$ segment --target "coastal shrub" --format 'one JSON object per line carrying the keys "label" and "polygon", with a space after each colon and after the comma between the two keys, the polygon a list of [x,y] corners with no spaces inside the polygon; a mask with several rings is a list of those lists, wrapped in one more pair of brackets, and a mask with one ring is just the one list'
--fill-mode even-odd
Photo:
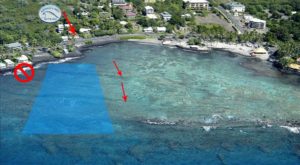
{"label": "coastal shrub", "polygon": [[67,48],[69,52],[73,52],[75,49],[76,48],[72,45],[67,45]]}
{"label": "coastal shrub", "polygon": [[185,36],[182,34],[180,36],[179,34],[179,39],[184,39]]}
{"label": "coastal shrub", "polygon": [[94,43],[90,40],[86,40],[85,43],[86,45],[90,45]]}
{"label": "coastal shrub", "polygon": [[165,39],[165,35],[160,35],[158,38],[158,40],[161,40]]}
{"label": "coastal shrub", "polygon": [[60,51],[55,50],[50,52],[51,54],[52,55],[56,58],[61,58],[62,57],[62,53],[58,52]]}
{"label": "coastal shrub", "polygon": [[296,62],[293,58],[289,57],[284,57],[279,60],[279,61],[282,65],[286,67],[290,65],[291,64],[295,63]]}

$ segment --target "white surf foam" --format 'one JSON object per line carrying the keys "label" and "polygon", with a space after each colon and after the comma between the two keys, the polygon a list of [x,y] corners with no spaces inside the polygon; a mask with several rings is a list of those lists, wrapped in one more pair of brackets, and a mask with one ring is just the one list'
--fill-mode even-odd
{"label": "white surf foam", "polygon": [[285,126],[281,126],[279,127],[284,128],[288,130],[293,133],[298,134],[300,133],[300,127],[295,127]]}
{"label": "white surf foam", "polygon": [[208,132],[213,129],[216,129],[216,126],[202,126],[203,129],[207,132]]}

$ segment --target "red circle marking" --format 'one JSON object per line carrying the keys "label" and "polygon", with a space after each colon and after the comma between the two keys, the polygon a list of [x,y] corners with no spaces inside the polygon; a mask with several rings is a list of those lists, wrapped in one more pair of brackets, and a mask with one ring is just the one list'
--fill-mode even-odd
{"label": "red circle marking", "polygon": [[[34,73],[34,69],[33,66],[27,63],[21,63],[17,65],[14,70],[14,76],[16,80],[22,83],[26,83],[31,81],[33,79],[35,71]],[[26,74],[28,73],[22,68],[25,67],[29,67],[31,72],[31,75]],[[20,78],[18,74],[17,73],[18,70],[20,70],[25,77],[25,79]]]}

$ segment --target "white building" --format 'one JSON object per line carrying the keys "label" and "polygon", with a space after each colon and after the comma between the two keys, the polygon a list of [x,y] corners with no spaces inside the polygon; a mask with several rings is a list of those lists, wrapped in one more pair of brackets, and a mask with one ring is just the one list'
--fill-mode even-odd
{"label": "white building", "polygon": [[63,32],[64,28],[64,25],[62,24],[58,24],[58,27],[57,32],[59,33]]}
{"label": "white building", "polygon": [[6,65],[7,68],[13,68],[15,66],[14,62],[9,59],[5,59],[4,61]]}
{"label": "white building", "polygon": [[148,28],[144,28],[143,31],[146,33],[153,33],[153,28],[151,27],[146,27]]}
{"label": "white building", "polygon": [[172,18],[171,14],[167,13],[169,12],[164,12],[162,13],[161,14],[161,15],[164,21],[168,21]]}
{"label": "white building", "polygon": [[79,31],[81,33],[86,33],[92,30],[89,28],[80,28]]}
{"label": "white building", "polygon": [[157,32],[166,32],[167,28],[166,30],[166,27],[157,27],[156,30],[157,28]]}
{"label": "white building", "polygon": [[68,40],[68,36],[63,36],[61,37],[63,41],[63,42],[67,42]]}
{"label": "white building", "polygon": [[129,24],[125,21],[120,21],[120,24],[123,25],[123,26]]}
{"label": "white building", "polygon": [[208,10],[209,2],[206,0],[183,0],[188,8],[190,8],[196,10]]}
{"label": "white building", "polygon": [[25,55],[21,55],[21,56],[17,58],[18,63],[28,62],[28,57]]}
{"label": "white building", "polygon": [[5,69],[6,68],[6,64],[5,63],[1,63],[0,61],[0,69]]}
{"label": "white building", "polygon": [[145,6],[145,11],[146,15],[150,14],[154,14],[154,8],[150,6]]}

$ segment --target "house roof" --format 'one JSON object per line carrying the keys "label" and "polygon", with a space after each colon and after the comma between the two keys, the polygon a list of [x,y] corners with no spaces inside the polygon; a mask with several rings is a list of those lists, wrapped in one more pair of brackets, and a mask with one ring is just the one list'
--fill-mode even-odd
{"label": "house roof", "polygon": [[256,18],[252,18],[250,19],[249,20],[249,21],[256,22],[267,23],[265,22],[267,21]]}
{"label": "house roof", "polygon": [[149,6],[145,6],[145,9],[148,10],[153,10],[153,7]]}
{"label": "house roof", "polygon": [[87,32],[91,30],[90,28],[80,28],[79,31],[82,32]]}
{"label": "house roof", "polygon": [[171,13],[170,15],[168,12],[164,12],[160,14],[164,17],[171,17]]}
{"label": "house roof", "polygon": [[7,64],[14,64],[14,62],[9,59],[5,59],[4,62]]}
{"label": "house roof", "polygon": [[136,13],[132,12],[126,12],[126,14],[124,15],[129,16],[136,16]]}
{"label": "house roof", "polygon": [[126,25],[128,23],[125,21],[120,21],[121,26],[122,25]]}
{"label": "house roof", "polygon": [[157,30],[160,31],[166,31],[166,27],[157,27]]}
{"label": "house roof", "polygon": [[28,59],[29,58],[25,55],[21,55],[21,56],[17,58],[18,60],[27,61]]}
{"label": "house roof", "polygon": [[148,28],[144,28],[144,32],[145,31],[147,30],[148,32],[148,30],[153,31],[153,28],[151,27],[146,27]]}

